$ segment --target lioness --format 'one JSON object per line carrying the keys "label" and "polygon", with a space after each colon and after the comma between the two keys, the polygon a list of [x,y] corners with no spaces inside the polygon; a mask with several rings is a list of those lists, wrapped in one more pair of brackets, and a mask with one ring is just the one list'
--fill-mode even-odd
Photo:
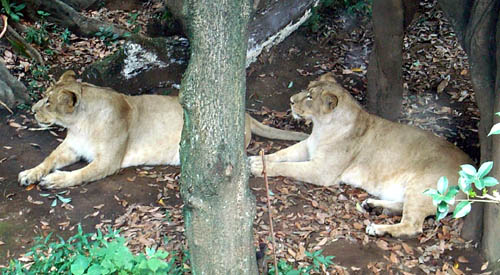
{"label": "lioness", "polygon": [[[45,97],[35,104],[32,108],[38,123],[43,126],[55,124],[67,128],[66,138],[43,162],[34,168],[19,173],[18,180],[22,186],[39,182],[44,188],[62,188],[100,179],[116,172],[121,168],[139,165],[179,165],[179,145],[183,123],[183,112],[177,97],[154,95],[128,96],[116,92],[109,88],[98,87],[90,84],[77,82],[73,71],[66,71],[55,84],[46,91]],[[308,135],[304,133],[286,131],[266,126],[246,114],[245,127],[245,147],[249,144],[252,132],[267,138],[290,140],[304,140]],[[90,162],[85,168],[69,172],[55,170],[76,162],[82,158]]]}
{"label": "lioness", "polygon": [[[409,126],[391,122],[366,112],[351,95],[336,82],[330,72],[309,84],[308,89],[290,97],[292,112],[295,117],[313,121],[312,134],[305,140],[273,154],[265,156],[267,176],[284,176],[321,186],[330,186],[342,182],[365,190],[380,199],[367,199],[366,204],[372,207],[381,207],[403,215],[400,224],[389,225],[371,224],[365,229],[369,235],[383,235],[387,233],[395,237],[412,236],[422,232],[423,221],[427,216],[435,214],[436,209],[430,197],[422,194],[427,188],[436,188],[437,181],[442,176],[447,176],[450,182],[457,182],[459,165],[473,162],[467,155],[452,144],[428,132]],[[263,164],[260,156],[250,157],[251,171],[256,176],[261,176]]]}

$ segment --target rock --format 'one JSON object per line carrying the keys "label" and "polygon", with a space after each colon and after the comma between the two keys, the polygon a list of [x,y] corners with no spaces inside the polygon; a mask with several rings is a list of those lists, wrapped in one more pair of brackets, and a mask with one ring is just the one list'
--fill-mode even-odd
{"label": "rock", "polygon": [[82,77],[84,81],[100,86],[110,87],[121,92],[134,95],[139,94],[157,92],[158,88],[163,89],[159,92],[164,94],[172,90],[177,88],[180,82],[180,78],[187,65],[189,42],[184,38],[175,36],[166,38],[162,37],[152,38],[134,37],[129,40],[114,54],[90,65],[84,71]]}

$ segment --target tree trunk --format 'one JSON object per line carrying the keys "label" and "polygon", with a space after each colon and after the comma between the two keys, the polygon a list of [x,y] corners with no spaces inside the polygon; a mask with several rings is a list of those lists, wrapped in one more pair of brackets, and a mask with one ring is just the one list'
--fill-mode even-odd
{"label": "tree trunk", "polygon": [[378,0],[373,2],[373,13],[374,45],[372,53],[370,57],[367,76],[368,82],[367,95],[368,103],[367,107],[369,111],[389,120],[395,121],[399,117],[402,103],[403,88],[402,73],[402,47],[405,25],[410,23],[416,11],[416,1],[388,0]]}
{"label": "tree trunk", "polygon": [[0,61],[0,100],[10,108],[14,108],[16,104],[24,103],[29,100],[26,87],[19,81],[15,77],[11,75],[7,68],[5,67],[4,63]]}
{"label": "tree trunk", "polygon": [[191,55],[189,64],[182,81],[180,100],[184,110],[184,124],[180,151],[181,161],[181,195],[184,201],[184,218],[193,274],[257,274],[252,224],[255,212],[255,200],[248,187],[247,159],[244,149],[244,120],[245,66],[247,42],[247,27],[251,10],[250,2],[237,0],[189,0],[184,3],[189,38],[191,45]]}
{"label": "tree trunk", "polygon": [[[498,136],[488,137],[487,135],[493,124],[494,119],[494,113],[500,111],[500,75],[496,65],[500,60],[499,46],[500,36],[498,32],[500,28],[499,16],[500,6],[496,0],[480,1],[461,0],[458,6],[456,1],[442,0],[438,2],[450,20],[469,58],[471,78],[481,116],[478,132],[480,140],[481,156],[481,162],[493,160],[495,164],[492,175],[500,179],[500,141]],[[500,259],[500,246],[498,246],[498,237],[500,233],[500,207],[496,205],[488,205],[476,204],[472,211],[466,218],[462,236],[467,239],[480,240],[484,254],[496,270],[500,270],[498,259]]]}
{"label": "tree trunk", "polygon": [[[483,223],[484,230],[483,232],[482,245],[485,256],[494,265],[490,268],[500,273],[500,248],[498,238],[500,235],[500,206],[496,204],[488,204],[484,206]],[[493,20],[492,33],[496,33],[496,37],[490,34],[491,39],[497,40],[490,42],[492,46],[496,45],[495,53],[490,60],[496,60],[496,64],[500,64],[500,21],[498,17],[500,8],[497,3],[492,9],[491,19]],[[500,135],[489,136],[492,142],[492,146],[491,157],[495,164],[492,173],[498,180],[500,177]],[[492,68],[493,70],[495,87],[492,99],[494,103],[492,114],[500,111],[500,71],[496,66]],[[494,123],[500,123],[500,118],[497,116],[493,116]],[[490,188],[490,191],[495,190],[500,192],[500,186]]]}

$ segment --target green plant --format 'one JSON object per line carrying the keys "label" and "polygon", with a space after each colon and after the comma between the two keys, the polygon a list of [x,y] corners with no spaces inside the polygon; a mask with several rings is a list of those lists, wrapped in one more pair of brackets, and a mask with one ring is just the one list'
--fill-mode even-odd
{"label": "green plant", "polygon": [[370,16],[372,11],[372,0],[344,0],[344,6],[346,7],[347,11],[348,14],[353,15],[356,13],[360,13],[361,14]]}
{"label": "green plant", "polygon": [[73,200],[71,198],[67,198],[62,196],[64,194],[68,192],[66,191],[61,191],[54,195],[49,193],[40,193],[40,196],[44,197],[48,197],[48,198],[53,200],[51,206],[52,207],[53,207],[57,206],[57,202],[58,200],[65,204],[69,203]]}
{"label": "green plant", "polygon": [[71,33],[68,29],[67,27],[63,32],[61,32],[60,36],[62,40],[65,44],[70,44],[70,41]]}
{"label": "green plant", "polygon": [[37,14],[41,17],[38,28],[32,27],[28,27],[26,31],[26,35],[25,39],[30,43],[34,43],[41,46],[45,44],[49,41],[49,33],[48,29],[49,25],[46,20],[46,19],[50,14],[46,12],[39,10],[38,9]]}
{"label": "green plant", "polygon": [[[113,230],[109,227],[109,233],[105,235],[99,230],[94,234],[84,234],[80,225],[78,225],[78,233],[65,241],[62,237],[58,237],[58,241],[54,242],[50,242],[52,233],[44,238],[40,237],[35,240],[35,244],[24,257],[33,257],[33,264],[28,268],[24,267],[24,264],[17,260],[12,260],[7,268],[0,269],[1,274],[5,275],[9,274],[70,274],[74,275],[93,274],[117,274],[121,275],[132,274],[181,274],[185,270],[175,265],[176,257],[171,255],[165,251],[152,248],[147,248],[144,254],[133,255],[125,245],[126,241],[124,238],[119,236],[119,231]],[[166,260],[170,256],[170,260]]]}
{"label": "green plant", "polygon": [[9,3],[9,0],[1,0],[2,8],[0,12],[1,13],[7,14],[13,21],[18,22],[23,15],[21,12],[25,7],[25,3],[17,4],[13,3]]}
{"label": "green plant", "polygon": [[129,16],[129,20],[128,18],[127,23],[133,26],[134,26],[132,33],[136,34],[137,33],[141,30],[141,27],[142,26],[138,25],[137,19],[139,15],[139,13],[130,13]]}
{"label": "green plant", "polygon": [[41,66],[43,65],[38,65],[33,69],[32,70],[32,74],[35,79],[39,79],[48,80],[49,78],[49,77],[48,73],[50,68],[49,65]]}
{"label": "green plant", "polygon": [[[312,260],[312,265],[307,266],[296,269],[289,263],[285,259],[280,259],[277,265],[278,269],[278,274],[283,275],[307,275],[314,271],[315,272],[320,273],[328,268],[332,264],[333,264],[332,260],[335,256],[323,256],[323,250],[318,250],[313,252],[305,252],[306,256]],[[268,275],[275,275],[275,270],[272,264],[268,271]]]}
{"label": "green plant", "polygon": [[[482,164],[477,170],[473,165],[467,164],[461,165],[461,169],[459,173],[458,185],[449,187],[448,179],[444,176],[439,179],[437,185],[437,189],[426,189],[423,194],[430,196],[433,200],[433,204],[437,207],[436,214],[436,218],[438,221],[447,215],[451,206],[458,202],[453,213],[453,218],[460,218],[465,216],[470,213],[472,203],[477,202],[500,203],[500,194],[495,190],[489,195],[487,188],[494,186],[499,183],[497,179],[486,175],[493,169],[493,162],[489,161]],[[500,123],[496,123],[492,128],[488,136],[500,134]],[[467,195],[465,200],[456,200],[455,198],[459,191]],[[473,185],[482,194],[480,195],[476,194]],[[495,114],[500,117],[500,111]]]}
{"label": "green plant", "polygon": [[109,27],[103,28],[105,27],[99,27],[99,31],[95,33],[96,36],[103,41],[104,41],[105,45],[110,45],[112,41],[113,42],[119,39],[120,37],[121,36],[113,32],[112,28],[108,26]]}

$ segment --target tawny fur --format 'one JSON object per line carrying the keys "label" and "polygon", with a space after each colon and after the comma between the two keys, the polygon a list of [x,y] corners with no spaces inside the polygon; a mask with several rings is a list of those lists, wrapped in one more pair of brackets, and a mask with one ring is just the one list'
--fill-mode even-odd
{"label": "tawny fur", "polygon": [[[267,176],[284,176],[321,186],[331,186],[342,182],[365,190],[380,199],[369,199],[365,202],[372,207],[382,206],[393,212],[402,212],[402,219],[399,224],[389,225],[371,224],[366,229],[367,233],[374,235],[390,234],[395,237],[413,236],[421,232],[424,220],[427,216],[434,215],[436,210],[430,197],[421,193],[428,188],[436,188],[437,181],[442,176],[447,176],[451,183],[457,183],[460,164],[473,163],[468,156],[454,145],[428,132],[409,126],[391,122],[366,112],[349,93],[338,84],[331,74],[325,74],[316,81],[311,82],[308,89],[291,97],[292,112],[298,117],[313,121],[313,131],[309,138],[283,150],[265,156]],[[252,174],[262,176],[262,162],[260,157],[250,157]]]}
{"label": "tawny fur", "polygon": [[[121,168],[140,165],[179,165],[179,145],[183,123],[183,112],[177,97],[154,95],[128,96],[118,93],[111,89],[96,86],[86,83],[77,82],[73,71],[68,71],[62,75],[58,82],[47,90],[45,97],[35,104],[32,109],[39,124],[44,125],[55,124],[67,128],[66,138],[43,162],[34,168],[20,172],[18,179],[21,185],[28,185],[38,182],[46,188],[60,188],[78,185],[82,183],[98,180],[116,172]],[[288,140],[304,140],[308,135],[304,133],[286,131],[263,125],[246,114],[245,127],[245,147],[249,144],[252,132],[265,137]],[[62,171],[56,170],[83,159],[89,161],[88,165],[80,169],[72,171]]]}

